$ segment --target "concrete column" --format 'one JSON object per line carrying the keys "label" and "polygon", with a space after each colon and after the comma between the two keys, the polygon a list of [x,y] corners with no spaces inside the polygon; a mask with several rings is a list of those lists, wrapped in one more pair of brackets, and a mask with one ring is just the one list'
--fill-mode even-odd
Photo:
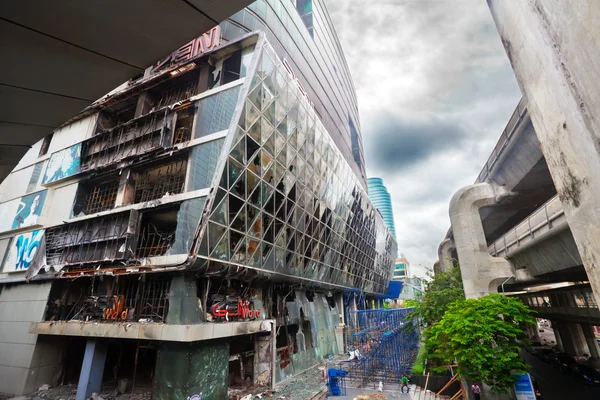
{"label": "concrete column", "polygon": [[568,323],[568,327],[571,334],[571,338],[572,338],[576,353],[576,355],[581,356],[586,354],[589,356],[590,352],[581,325],[577,323]]}
{"label": "concrete column", "polygon": [[582,331],[588,346],[589,354],[592,358],[592,359],[596,360],[600,359],[600,350],[597,342],[595,337],[592,325],[588,324],[581,324]]}
{"label": "concrete column", "polygon": [[555,332],[559,332],[560,342],[563,352],[573,356],[580,356],[587,353],[587,345],[585,349],[581,346],[585,339],[581,336],[584,335],[577,330],[577,324],[561,321],[553,322],[554,330],[558,342],[558,337]]}
{"label": "concrete column", "polygon": [[255,340],[254,369],[254,384],[261,386],[271,386],[272,384],[273,367],[274,365],[272,361],[273,348],[275,345],[273,341],[273,331],[267,336],[257,336]]}
{"label": "concrete column", "polygon": [[551,327],[555,336],[556,346],[559,350],[564,352],[565,351],[562,339],[559,328],[559,322],[555,321],[551,321]]}
{"label": "concrete column", "polygon": [[488,4],[521,89],[528,101],[528,109],[551,174],[597,301],[600,302],[600,238],[600,210],[597,205],[600,198],[600,119],[596,117],[600,106],[600,25],[597,21],[600,14],[600,3],[596,0],[564,0],[518,1],[488,0]]}
{"label": "concrete column", "polygon": [[86,400],[94,393],[100,393],[104,367],[107,353],[107,346],[106,342],[98,339],[88,339],[87,341],[78,384],[76,396],[76,400]]}
{"label": "concrete column", "polygon": [[453,263],[451,251],[454,246],[454,242],[449,238],[442,241],[438,248],[438,256],[440,271],[444,272],[453,267],[454,263]]}
{"label": "concrete column", "polygon": [[493,257],[488,253],[488,248],[479,211],[480,207],[496,204],[502,199],[508,197],[509,193],[502,187],[488,183],[479,183],[462,188],[451,198],[449,213],[463,281],[466,298],[477,298],[496,291],[497,286],[504,280],[514,275],[509,261],[503,258]]}
{"label": "concrete column", "polygon": [[169,306],[166,321],[169,324],[197,324],[203,321],[198,301],[197,292],[197,284],[195,276],[190,274],[178,274],[172,278],[170,287],[169,298]]}
{"label": "concrete column", "polygon": [[539,332],[537,326],[528,326],[527,329],[528,335],[532,341],[540,341]]}

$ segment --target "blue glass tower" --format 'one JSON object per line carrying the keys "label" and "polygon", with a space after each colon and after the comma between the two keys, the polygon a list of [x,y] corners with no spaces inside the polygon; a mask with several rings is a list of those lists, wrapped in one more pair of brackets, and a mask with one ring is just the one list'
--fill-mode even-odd
{"label": "blue glass tower", "polygon": [[368,195],[376,209],[378,209],[393,237],[396,239],[396,235],[391,198],[386,186],[384,184],[382,179],[378,177],[368,178]]}

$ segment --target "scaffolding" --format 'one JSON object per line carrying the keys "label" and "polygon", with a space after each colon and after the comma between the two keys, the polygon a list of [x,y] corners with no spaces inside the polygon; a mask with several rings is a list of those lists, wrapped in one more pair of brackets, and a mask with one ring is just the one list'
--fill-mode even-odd
{"label": "scaffolding", "polygon": [[355,384],[363,387],[371,383],[398,384],[403,374],[409,375],[417,356],[419,345],[419,332],[415,329],[407,329],[408,325],[405,317],[413,309],[377,309],[349,311],[349,328],[347,336],[347,344],[353,360],[345,361],[340,364],[340,368],[346,371],[348,380]]}

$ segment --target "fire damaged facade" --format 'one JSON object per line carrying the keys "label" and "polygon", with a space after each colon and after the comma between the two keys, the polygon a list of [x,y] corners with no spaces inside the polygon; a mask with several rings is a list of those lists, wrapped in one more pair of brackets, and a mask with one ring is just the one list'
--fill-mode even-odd
{"label": "fire damaged facade", "polygon": [[[197,395],[209,399],[226,399],[230,389],[252,385],[269,387],[344,350],[343,323],[350,293],[373,295],[385,293],[392,274],[396,243],[367,196],[362,164],[355,159],[347,118],[356,134],[356,103],[344,111],[344,127],[331,131],[344,104],[328,104],[314,87],[319,77],[304,78],[298,51],[285,52],[265,21],[252,9],[273,3],[259,2],[242,11],[263,22],[248,32],[229,31],[233,18],[185,45],[96,102],[32,148],[1,186],[0,221],[0,360],[0,392],[29,393],[44,384],[78,384],[77,400],[86,398],[108,381],[130,393],[146,387],[155,399],[182,399]],[[293,25],[307,42],[332,34],[307,25],[310,15],[297,13],[293,2],[281,1],[278,11],[295,12]],[[316,45],[310,44],[311,57],[320,56]],[[343,90],[354,92],[349,77]]]}

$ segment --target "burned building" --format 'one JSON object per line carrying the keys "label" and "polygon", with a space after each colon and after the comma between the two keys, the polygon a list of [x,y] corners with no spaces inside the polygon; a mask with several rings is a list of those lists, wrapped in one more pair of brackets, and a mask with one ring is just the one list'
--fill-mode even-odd
{"label": "burned building", "polygon": [[[322,81],[319,75],[334,68],[323,58],[328,45],[312,42],[321,37],[336,39],[331,26],[312,25],[312,12],[327,13],[318,0],[313,11],[299,15],[293,2],[258,2],[176,51],[88,107],[48,137],[33,147],[1,186],[0,253],[3,257],[0,278],[0,353],[0,392],[27,393],[44,384],[79,383],[77,398],[81,400],[104,381],[124,382],[127,392],[146,384],[156,399],[181,399],[202,393],[204,398],[225,399],[228,386],[252,384],[269,386],[313,366],[327,356],[343,351],[344,289],[370,294],[384,293],[391,278],[396,243],[367,196],[361,158],[351,144],[357,141],[357,110],[351,80],[345,71],[335,81]],[[285,24],[305,45],[290,44],[276,24]],[[331,52],[341,72],[348,70],[338,48]],[[333,100],[327,87],[337,84],[340,96]]]}

